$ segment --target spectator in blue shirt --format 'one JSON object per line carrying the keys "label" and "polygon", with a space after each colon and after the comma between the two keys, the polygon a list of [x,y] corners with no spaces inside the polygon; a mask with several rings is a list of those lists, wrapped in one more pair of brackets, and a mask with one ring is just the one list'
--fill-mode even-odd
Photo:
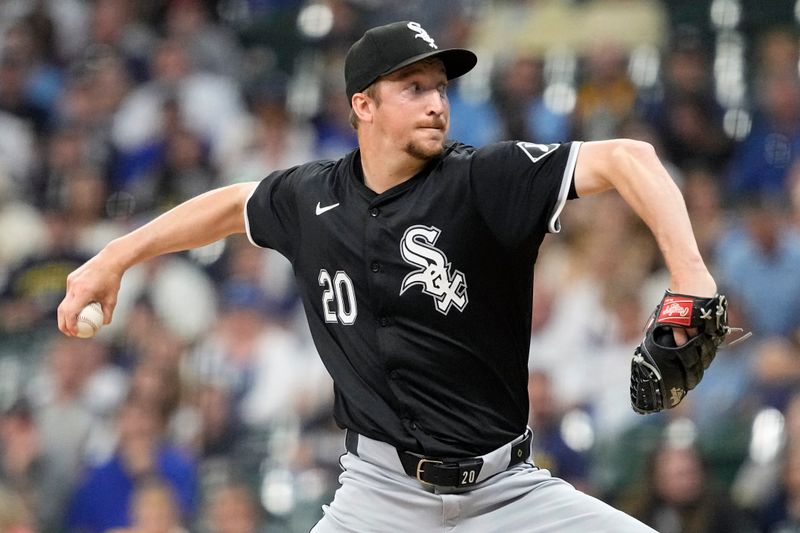
{"label": "spectator in blue shirt", "polygon": [[182,517],[186,522],[193,517],[197,507],[197,477],[196,466],[186,454],[164,440],[164,420],[157,409],[134,396],[128,398],[117,413],[118,445],[110,459],[88,469],[74,494],[68,513],[67,522],[69,531],[85,533],[101,533],[109,529],[130,526],[132,522],[130,511],[132,497],[138,486],[158,480],[170,486],[176,496]]}

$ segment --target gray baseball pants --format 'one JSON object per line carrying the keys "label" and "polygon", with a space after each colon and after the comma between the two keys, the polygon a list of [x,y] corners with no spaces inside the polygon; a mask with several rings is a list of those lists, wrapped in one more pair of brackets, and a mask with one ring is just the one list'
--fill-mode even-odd
{"label": "gray baseball pants", "polygon": [[[530,463],[524,462],[499,472],[468,489],[436,487],[424,484],[404,473],[395,448],[387,444],[360,436],[358,444],[358,456],[348,453],[341,457],[342,474],[339,479],[341,484],[330,506],[323,506],[324,516],[310,533],[434,533],[588,533],[655,533],[653,529],[599,500],[576,490],[573,486]],[[507,462],[508,453],[493,453],[488,455],[485,470],[491,472],[490,464],[500,457]],[[503,448],[510,450],[511,442]]]}

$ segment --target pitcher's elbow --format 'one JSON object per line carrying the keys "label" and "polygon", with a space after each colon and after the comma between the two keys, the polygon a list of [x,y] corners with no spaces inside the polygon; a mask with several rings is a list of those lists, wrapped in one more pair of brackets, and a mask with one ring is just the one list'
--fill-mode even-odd
{"label": "pitcher's elbow", "polygon": [[612,153],[612,157],[617,160],[630,158],[641,159],[647,159],[657,157],[655,149],[651,143],[644,141],[632,139],[617,139],[613,141]]}

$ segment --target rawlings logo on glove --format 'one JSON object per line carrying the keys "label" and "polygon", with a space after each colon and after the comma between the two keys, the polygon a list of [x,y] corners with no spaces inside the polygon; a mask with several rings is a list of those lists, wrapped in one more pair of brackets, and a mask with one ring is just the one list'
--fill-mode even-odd
{"label": "rawlings logo on glove", "polygon": [[[702,298],[666,292],[647,326],[644,338],[635,351],[631,364],[631,382],[630,387],[631,403],[634,410],[642,414],[653,413],[675,407],[701,380],[705,371],[713,360],[719,347],[732,330],[727,323],[727,299],[720,294],[710,298]],[[697,334],[680,346],[675,345],[673,327],[697,328]]]}
{"label": "rawlings logo on glove", "polygon": [[665,324],[670,323],[682,326],[688,326],[690,322],[693,305],[693,300],[671,297],[663,299],[663,305],[658,317],[658,321]]}

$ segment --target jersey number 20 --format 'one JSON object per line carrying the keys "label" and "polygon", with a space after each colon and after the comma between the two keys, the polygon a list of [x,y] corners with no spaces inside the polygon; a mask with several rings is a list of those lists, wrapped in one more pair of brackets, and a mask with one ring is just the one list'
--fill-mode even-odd
{"label": "jersey number 20", "polygon": [[[347,274],[343,271],[337,271],[333,277],[323,268],[319,274],[318,281],[320,286],[323,287],[322,303],[324,318],[326,323],[340,323],[344,325],[351,325],[355,322],[357,315],[357,309],[353,283]],[[335,301],[335,309],[331,309]]]}

